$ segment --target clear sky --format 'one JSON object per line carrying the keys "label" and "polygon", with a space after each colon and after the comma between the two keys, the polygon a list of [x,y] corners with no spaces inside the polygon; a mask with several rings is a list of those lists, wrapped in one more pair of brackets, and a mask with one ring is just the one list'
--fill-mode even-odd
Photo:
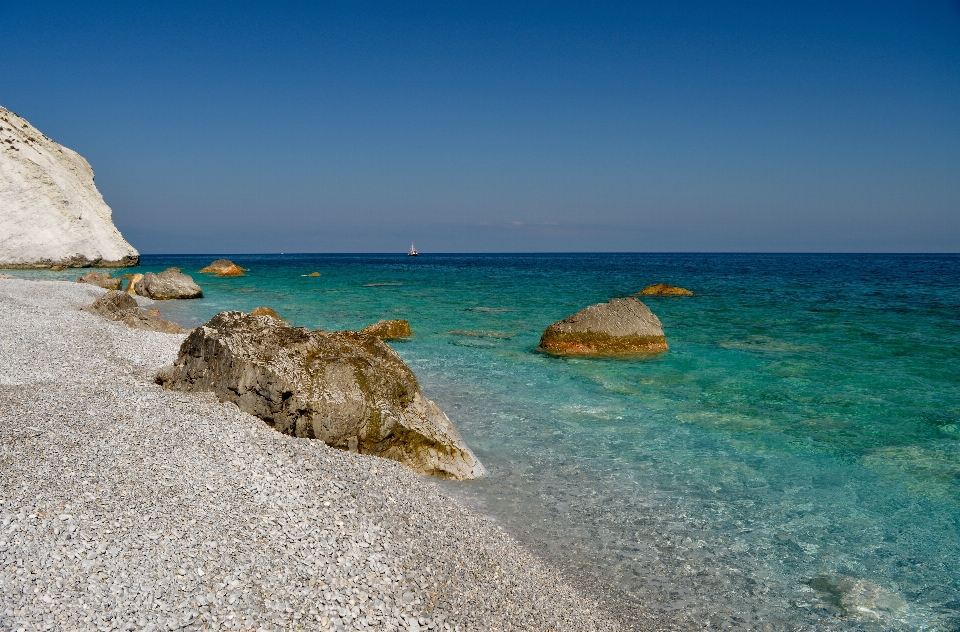
{"label": "clear sky", "polygon": [[341,252],[404,251],[412,240],[426,252],[560,251],[960,251],[960,5],[957,1],[905,2],[563,2],[311,3],[44,2],[0,0],[0,103],[89,160],[119,229],[143,253]]}

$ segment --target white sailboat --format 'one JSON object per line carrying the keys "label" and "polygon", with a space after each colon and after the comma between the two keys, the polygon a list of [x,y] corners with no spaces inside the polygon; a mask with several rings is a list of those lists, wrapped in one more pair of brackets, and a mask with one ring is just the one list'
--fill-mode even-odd
{"label": "white sailboat", "polygon": [[408,256],[419,256],[419,254],[413,243],[414,242],[411,242],[411,246],[409,251],[407,252]]}

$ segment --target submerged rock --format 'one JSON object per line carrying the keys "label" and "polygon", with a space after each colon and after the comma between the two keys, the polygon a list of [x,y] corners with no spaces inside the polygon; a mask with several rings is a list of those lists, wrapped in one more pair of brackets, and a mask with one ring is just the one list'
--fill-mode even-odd
{"label": "submerged rock", "polygon": [[158,274],[146,273],[143,278],[131,284],[137,294],[156,300],[185,299],[201,298],[203,296],[201,288],[195,283],[191,277],[182,273],[179,268],[172,267]]}
{"label": "submerged rock", "polygon": [[271,308],[267,306],[259,306],[250,312],[250,315],[255,316],[267,316],[279,320],[283,320],[276,311]]}
{"label": "submerged rock", "polygon": [[229,260],[224,259],[220,259],[213,262],[199,271],[201,273],[214,273],[218,276],[243,276],[244,269]]}
{"label": "submerged rock", "polygon": [[694,296],[693,292],[684,288],[661,283],[658,284],[650,285],[644,288],[637,294],[644,296]]}
{"label": "submerged rock", "polygon": [[412,334],[409,321],[404,320],[381,320],[362,329],[361,333],[369,334],[385,340],[394,340],[412,336]]}
{"label": "submerged rock", "polygon": [[821,575],[810,582],[810,586],[823,595],[826,601],[842,609],[848,617],[868,621],[879,621],[906,607],[905,601],[893,593],[877,585],[862,579],[841,575],[835,576]]}
{"label": "submerged rock", "polygon": [[91,284],[109,290],[119,290],[123,280],[122,278],[112,278],[108,273],[90,272],[77,280],[78,283],[82,283]]}
{"label": "submerged rock", "polygon": [[122,236],[112,222],[112,213],[94,184],[94,173],[87,161],[77,153],[53,141],[16,114],[0,107],[0,236],[0,268],[55,268],[100,266],[123,267],[139,264],[139,254]]}
{"label": "submerged rock", "polygon": [[162,319],[159,310],[153,309],[146,311],[140,309],[135,299],[127,293],[116,291],[109,291],[96,300],[93,304],[82,309],[113,321],[121,322],[132,328],[167,333],[184,333],[182,328],[176,323]]}
{"label": "submerged rock", "polygon": [[358,332],[324,332],[292,327],[277,319],[234,312],[223,312],[192,332],[183,343],[175,364],[160,371],[155,380],[166,388],[184,391],[209,391],[271,424],[276,430],[299,437],[317,438],[332,446],[389,458],[405,464],[419,472],[457,479],[477,478],[486,472],[441,409],[422,395],[414,375],[397,354],[378,337]]}
{"label": "submerged rock", "polygon": [[668,347],[659,319],[638,299],[631,297],[614,299],[606,303],[595,304],[549,326],[541,337],[539,349],[557,355],[623,355],[652,353],[666,351]]}

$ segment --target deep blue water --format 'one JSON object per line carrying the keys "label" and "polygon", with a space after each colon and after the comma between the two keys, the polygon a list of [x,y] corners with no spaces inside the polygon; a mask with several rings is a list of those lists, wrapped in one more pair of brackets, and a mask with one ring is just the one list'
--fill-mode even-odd
{"label": "deep blue water", "polygon": [[[161,312],[188,325],[200,324],[218,311],[270,305],[292,324],[322,329],[359,328],[382,318],[408,318],[416,335],[394,346],[416,373],[426,395],[441,405],[491,472],[484,480],[444,487],[497,520],[536,551],[614,600],[637,622],[666,617],[679,629],[958,630],[960,618],[960,257],[951,255],[516,254],[512,255],[321,255],[229,256],[250,271],[240,279],[195,274],[215,256],[144,256],[141,271],[180,266],[204,287],[204,300],[161,303]],[[631,294],[656,281],[680,285],[697,293],[691,298],[643,298],[662,321],[671,349],[644,360],[558,359],[534,351],[543,328],[589,304]],[[76,277],[69,272],[15,272],[19,276]]]}

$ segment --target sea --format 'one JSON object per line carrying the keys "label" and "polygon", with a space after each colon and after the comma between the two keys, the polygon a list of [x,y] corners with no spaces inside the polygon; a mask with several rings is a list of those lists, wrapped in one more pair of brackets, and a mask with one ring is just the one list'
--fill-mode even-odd
{"label": "sea", "polygon": [[[120,272],[160,271],[174,265],[191,275],[203,288],[205,298],[158,304],[163,315],[192,328],[223,310],[249,310],[266,304],[292,324],[313,329],[359,329],[380,319],[408,319],[415,334],[409,340],[391,343],[419,379],[422,391],[445,411],[490,472],[475,482],[437,482],[445,492],[493,520],[638,630],[655,625],[676,630],[960,630],[960,255],[702,254],[155,255],[143,256],[141,267]],[[694,297],[642,297],[662,322],[670,350],[644,358],[553,358],[536,350],[541,332],[551,323],[594,303],[632,295],[651,283],[667,283],[693,290]],[[196,272],[215,258],[224,256],[248,269],[246,276],[224,279]],[[79,271],[11,271],[16,277],[74,279]]]}

